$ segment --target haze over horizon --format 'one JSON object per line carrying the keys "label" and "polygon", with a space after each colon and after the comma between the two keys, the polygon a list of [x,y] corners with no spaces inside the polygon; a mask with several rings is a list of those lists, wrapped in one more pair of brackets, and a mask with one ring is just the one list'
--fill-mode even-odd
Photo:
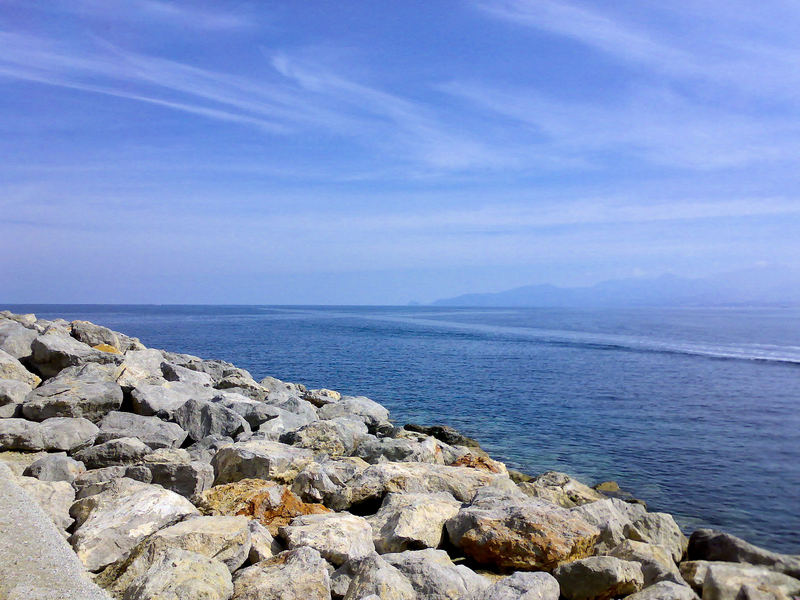
{"label": "haze over horizon", "polygon": [[666,273],[695,278],[755,267],[796,264],[800,254],[800,39],[800,5],[786,1],[703,0],[680,6],[622,0],[609,7],[578,0],[467,0],[445,3],[237,2],[134,0],[0,0],[0,200],[1,302],[15,303],[402,304],[545,283],[569,288],[631,277],[654,278]]}

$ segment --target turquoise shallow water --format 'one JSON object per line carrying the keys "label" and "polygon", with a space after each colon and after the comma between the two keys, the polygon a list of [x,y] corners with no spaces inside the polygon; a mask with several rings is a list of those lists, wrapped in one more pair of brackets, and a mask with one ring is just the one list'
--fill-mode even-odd
{"label": "turquoise shallow water", "polygon": [[145,345],[227,360],[250,370],[257,379],[267,375],[371,397],[389,407],[396,422],[447,423],[478,439],[491,454],[531,474],[555,468],[592,483],[609,478],[648,502],[651,509],[672,512],[687,531],[700,526],[718,527],[775,550],[800,554],[800,309],[648,309],[608,310],[363,307],[59,306],[8,306],[14,312],[36,312],[39,316],[87,319],[141,338]]}

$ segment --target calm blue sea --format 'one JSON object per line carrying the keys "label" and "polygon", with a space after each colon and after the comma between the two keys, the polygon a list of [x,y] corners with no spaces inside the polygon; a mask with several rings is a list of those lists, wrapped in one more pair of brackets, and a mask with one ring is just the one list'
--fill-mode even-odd
{"label": "calm blue sea", "polygon": [[464,309],[413,307],[123,306],[47,306],[8,306],[14,312],[34,312],[46,318],[87,319],[140,338],[146,345],[230,361],[249,370],[258,380],[266,375],[371,397],[390,408],[395,422],[446,423],[478,439],[489,453],[528,473],[563,470],[592,484],[610,478],[649,503],[650,509],[672,512],[687,531],[704,525],[720,528],[781,552],[800,552],[800,309],[639,309],[617,310],[521,309]]}

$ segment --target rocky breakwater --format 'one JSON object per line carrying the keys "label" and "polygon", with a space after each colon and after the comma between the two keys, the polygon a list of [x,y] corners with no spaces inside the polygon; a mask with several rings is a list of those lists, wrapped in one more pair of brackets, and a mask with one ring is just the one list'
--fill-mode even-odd
{"label": "rocky breakwater", "polygon": [[702,600],[785,599],[800,594],[800,559],[763,550],[723,533],[700,530],[687,540],[670,515],[652,512],[607,485],[613,498],[558,472],[524,478],[487,456],[473,441],[446,427],[396,427],[386,409],[373,401],[268,378],[256,382],[248,372],[229,363],[144,347],[138,340],[85,321],[48,321],[6,312],[0,315],[0,598],[202,599],[206,600],[331,599],[603,600],[626,597],[635,600]]}

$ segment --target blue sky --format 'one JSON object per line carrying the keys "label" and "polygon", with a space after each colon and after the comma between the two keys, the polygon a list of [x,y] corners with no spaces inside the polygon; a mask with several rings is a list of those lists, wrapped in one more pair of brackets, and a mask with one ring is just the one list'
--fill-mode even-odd
{"label": "blue sky", "polygon": [[169,2],[157,0],[0,0],[0,238],[4,302],[304,303],[403,303],[546,282],[575,286],[612,278],[672,273],[693,276],[765,264],[796,263],[800,255],[800,4],[786,0],[673,2],[546,0],[473,0],[378,2]]}

